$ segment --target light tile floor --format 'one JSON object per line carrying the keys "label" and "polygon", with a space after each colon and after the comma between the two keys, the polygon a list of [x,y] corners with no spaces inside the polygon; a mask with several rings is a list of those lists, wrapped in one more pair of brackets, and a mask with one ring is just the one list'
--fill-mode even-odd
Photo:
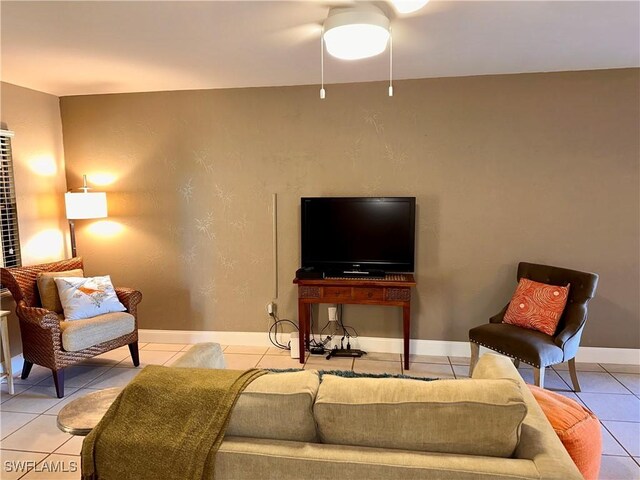
{"label": "light tile floor", "polygon": [[[125,385],[141,370],[132,367],[128,350],[124,347],[92,359],[66,371],[65,399],[56,399],[50,372],[35,365],[28,379],[16,381],[16,395],[8,396],[6,383],[0,386],[0,479],[79,479],[80,454],[83,437],[74,437],[58,430],[55,416],[63,406],[74,399],[98,389]],[[600,479],[625,480],[640,479],[640,367],[627,365],[585,363],[578,364],[579,376],[583,391],[577,394],[572,392],[566,364],[555,366],[546,373],[547,387],[582,403],[592,410],[601,419],[603,438],[603,452]],[[304,368],[321,369],[347,369],[360,372],[381,373],[404,373],[412,376],[446,378],[468,378],[469,357],[455,357],[411,355],[410,370],[404,372],[401,354],[369,353],[366,357],[359,359],[335,358],[327,361],[324,356],[307,355]],[[270,368],[301,368],[299,361],[291,359],[288,352],[276,348],[241,346],[223,347],[228,367],[240,369],[255,367]],[[141,365],[153,364],[172,365],[191,345],[177,344],[140,344]],[[520,373],[526,381],[532,382],[533,369],[521,363]],[[64,470],[52,473],[53,469]]]}

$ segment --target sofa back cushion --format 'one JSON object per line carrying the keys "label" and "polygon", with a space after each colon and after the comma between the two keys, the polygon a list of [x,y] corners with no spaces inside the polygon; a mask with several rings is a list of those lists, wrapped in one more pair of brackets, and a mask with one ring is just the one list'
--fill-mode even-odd
{"label": "sofa back cushion", "polygon": [[360,378],[347,378],[325,375],[319,389],[314,408],[314,413],[320,438],[323,443],[410,450],[417,451],[505,457],[511,457],[519,441],[521,424],[528,411],[517,381],[505,379],[491,380],[440,380],[429,382],[416,380],[385,378],[380,379]]}
{"label": "sofa back cushion", "polygon": [[316,371],[307,371],[279,373],[271,373],[261,376],[250,383],[240,396],[232,411],[230,421],[225,435],[234,436],[309,442],[317,441],[317,432],[312,410],[319,386],[319,378]]}

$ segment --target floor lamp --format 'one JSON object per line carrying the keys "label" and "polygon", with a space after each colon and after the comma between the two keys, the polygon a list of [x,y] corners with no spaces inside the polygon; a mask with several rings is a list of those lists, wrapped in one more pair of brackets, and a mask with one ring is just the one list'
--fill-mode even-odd
{"label": "floor lamp", "polygon": [[75,220],[84,219],[95,219],[107,217],[107,200],[105,192],[89,192],[90,188],[87,185],[87,177],[83,174],[83,187],[79,188],[80,192],[69,192],[65,193],[66,217],[69,221],[72,255],[74,258],[77,254],[75,232]]}

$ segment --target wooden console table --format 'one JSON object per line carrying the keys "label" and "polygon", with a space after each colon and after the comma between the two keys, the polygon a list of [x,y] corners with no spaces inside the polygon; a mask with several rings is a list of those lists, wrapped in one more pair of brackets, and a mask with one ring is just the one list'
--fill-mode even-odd
{"label": "wooden console table", "polygon": [[350,278],[294,279],[294,283],[298,285],[298,306],[300,354],[300,363],[304,363],[306,348],[309,344],[310,336],[310,309],[312,304],[324,303],[329,304],[355,304],[389,306],[401,307],[403,312],[404,366],[404,370],[409,370],[409,349],[411,316],[410,312],[411,290],[416,284],[413,274],[389,274],[383,279]]}

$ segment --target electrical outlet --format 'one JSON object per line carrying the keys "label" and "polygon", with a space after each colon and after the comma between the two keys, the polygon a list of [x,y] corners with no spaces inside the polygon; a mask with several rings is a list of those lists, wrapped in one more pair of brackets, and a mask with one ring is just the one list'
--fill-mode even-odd
{"label": "electrical outlet", "polygon": [[277,304],[274,302],[269,302],[266,307],[266,310],[269,316],[273,316],[272,317],[276,315],[277,308]]}
{"label": "electrical outlet", "polygon": [[328,308],[328,320],[331,322],[337,321],[337,307],[335,306],[331,306],[329,307]]}

